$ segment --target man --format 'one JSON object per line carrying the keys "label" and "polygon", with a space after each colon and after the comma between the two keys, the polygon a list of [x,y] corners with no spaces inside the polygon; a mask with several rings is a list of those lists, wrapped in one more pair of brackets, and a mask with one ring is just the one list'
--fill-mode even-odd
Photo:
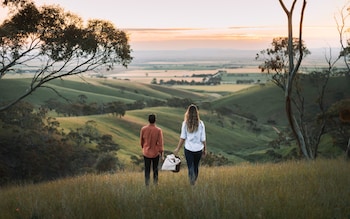
{"label": "man", "polygon": [[156,126],[156,117],[154,114],[150,114],[148,117],[149,124],[142,127],[140,133],[140,142],[144,158],[144,163],[145,171],[144,169],[145,177],[145,183],[147,187],[150,182],[150,170],[152,164],[153,174],[153,180],[154,184],[158,184],[158,167],[160,155],[164,161],[164,151],[163,136],[162,129]]}

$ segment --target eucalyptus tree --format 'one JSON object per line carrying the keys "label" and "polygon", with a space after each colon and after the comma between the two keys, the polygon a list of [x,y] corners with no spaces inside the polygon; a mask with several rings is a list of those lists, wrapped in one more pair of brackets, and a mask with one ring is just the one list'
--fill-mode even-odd
{"label": "eucalyptus tree", "polygon": [[341,49],[338,59],[341,57],[341,59],[342,57],[346,67],[346,71],[342,72],[346,77],[349,82],[350,80],[350,40],[347,36],[348,31],[349,33],[349,28],[347,24],[347,21],[350,15],[350,1],[346,1],[348,2],[339,10],[339,12],[338,16],[335,16],[335,20],[337,27],[337,28],[339,35],[339,41]]}
{"label": "eucalyptus tree", "polygon": [[[276,37],[272,39],[271,47],[260,51],[261,52],[257,53],[255,59],[258,60],[263,60],[263,63],[258,66],[261,71],[271,75],[272,82],[279,87],[284,91],[285,91],[287,81],[288,77],[290,59],[289,58],[289,37]],[[302,53],[299,52],[299,38],[294,37],[292,40],[292,48],[293,60],[296,61],[299,56],[305,57],[311,53],[307,48],[304,42],[301,42],[302,49]]]}
{"label": "eucalyptus tree", "polygon": [[[272,44],[271,48],[264,50],[257,54],[256,59],[264,59],[264,63],[258,67],[262,70],[272,74],[272,79],[275,84],[283,90],[285,99],[284,105],[286,114],[290,127],[295,138],[301,154],[308,159],[316,159],[317,153],[321,137],[324,133],[326,120],[324,116],[320,116],[321,120],[313,118],[312,123],[305,115],[305,99],[301,93],[302,80],[306,78],[299,71],[303,60],[310,52],[305,46],[302,38],[304,13],[307,4],[307,0],[293,0],[289,10],[283,0],[279,0],[280,5],[287,16],[288,28],[288,33],[287,37],[274,38]],[[327,85],[332,65],[324,72],[313,72],[307,76],[321,81],[322,86],[318,95],[317,101],[321,114],[325,115],[323,100],[326,84]],[[298,34],[297,38],[293,36],[293,15],[298,2],[301,2]]]}
{"label": "eucalyptus tree", "polygon": [[305,132],[303,128],[300,120],[297,120],[293,111],[293,99],[292,95],[293,87],[293,82],[295,81],[298,71],[303,59],[304,55],[302,40],[304,12],[307,4],[307,0],[301,0],[302,4],[299,23],[299,27],[298,46],[299,55],[295,63],[295,55],[293,52],[293,15],[296,4],[299,0],[293,0],[291,7],[288,9],[283,1],[284,0],[279,0],[279,2],[288,19],[288,60],[289,58],[287,77],[285,83],[285,87],[284,91],[285,95],[285,108],[288,121],[293,132],[296,138],[299,148],[303,154],[307,159],[311,159],[315,158],[317,150],[312,150],[312,148],[308,147]]}
{"label": "eucalyptus tree", "polygon": [[47,6],[37,7],[32,0],[2,0],[2,6],[9,8],[9,15],[0,25],[0,80],[8,74],[12,72],[16,72],[24,66],[29,67],[33,70],[33,75],[30,83],[23,93],[11,101],[0,106],[0,111],[7,109],[33,92],[40,87],[46,87],[55,90],[47,85],[47,82],[72,75],[76,75],[101,68],[111,69],[116,65],[121,65],[127,67],[132,61],[131,50],[127,33],[116,28],[111,22],[102,20],[94,19],[87,21],[85,24],[82,18],[77,15],[65,11],[58,6]]}
{"label": "eucalyptus tree", "polygon": [[[347,23],[350,15],[350,1],[348,0],[339,11],[339,14],[334,17],[339,35],[339,41],[341,50],[338,58],[343,60],[346,67],[344,71],[340,71],[339,73],[344,75],[350,88],[350,39],[348,35],[349,27]],[[348,159],[350,159],[350,134],[349,136],[350,130],[350,101],[347,99],[341,100],[335,103],[329,111],[328,113],[333,114],[336,119],[332,121],[337,124],[336,132],[335,135],[340,137],[334,139],[341,142],[340,147],[346,146],[345,152]]]}

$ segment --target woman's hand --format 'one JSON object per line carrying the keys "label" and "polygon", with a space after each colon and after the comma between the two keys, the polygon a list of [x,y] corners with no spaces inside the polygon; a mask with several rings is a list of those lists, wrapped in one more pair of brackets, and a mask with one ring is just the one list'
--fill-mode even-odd
{"label": "woman's hand", "polygon": [[175,156],[177,156],[179,151],[179,150],[178,146],[174,151],[175,152],[173,152]]}
{"label": "woman's hand", "polygon": [[180,138],[179,142],[176,148],[173,153],[175,153],[173,154],[177,156],[180,149],[185,141],[185,139]]}
{"label": "woman's hand", "polygon": [[205,157],[206,155],[206,148],[203,148],[202,152],[202,156]]}

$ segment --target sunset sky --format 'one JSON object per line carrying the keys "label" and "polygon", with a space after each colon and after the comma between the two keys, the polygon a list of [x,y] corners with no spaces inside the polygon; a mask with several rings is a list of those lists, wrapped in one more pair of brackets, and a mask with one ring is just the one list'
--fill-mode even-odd
{"label": "sunset sky", "polygon": [[[77,14],[86,20],[93,18],[108,20],[114,23],[116,27],[124,30],[130,35],[130,44],[134,50],[164,50],[202,48],[247,49],[263,49],[268,47],[274,37],[287,36],[287,17],[280,5],[278,0],[247,0],[243,1],[229,0],[206,1],[200,0],[179,0],[175,1],[159,0],[97,0],[86,0],[82,1],[72,0],[34,0],[38,5],[49,4],[59,5],[66,10]],[[308,0],[304,21],[304,40],[309,48],[322,47],[322,48],[339,47],[337,27],[334,16],[339,16],[339,10],[346,4],[347,0]],[[294,13],[295,24],[294,29],[298,29],[300,10],[300,3]],[[285,4],[290,8],[292,0],[284,0]]]}

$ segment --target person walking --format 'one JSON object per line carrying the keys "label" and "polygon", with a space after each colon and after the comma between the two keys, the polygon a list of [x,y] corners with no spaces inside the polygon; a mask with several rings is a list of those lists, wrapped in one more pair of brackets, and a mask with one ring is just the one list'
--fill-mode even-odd
{"label": "person walking", "polygon": [[187,109],[184,116],[184,120],[182,123],[180,138],[177,146],[175,150],[173,151],[176,156],[184,143],[184,152],[187,164],[189,180],[191,185],[195,185],[195,183],[198,177],[199,171],[199,165],[202,155],[205,156],[206,154],[206,135],[204,121],[200,120],[199,113],[197,106],[192,103]]}
{"label": "person walking", "polygon": [[149,124],[142,127],[140,131],[140,142],[144,159],[144,169],[145,183],[147,187],[150,182],[150,178],[151,166],[152,164],[153,174],[153,183],[156,184],[158,183],[158,167],[160,156],[164,161],[164,151],[163,136],[162,129],[156,126],[156,118],[155,114],[150,114],[148,117]]}

